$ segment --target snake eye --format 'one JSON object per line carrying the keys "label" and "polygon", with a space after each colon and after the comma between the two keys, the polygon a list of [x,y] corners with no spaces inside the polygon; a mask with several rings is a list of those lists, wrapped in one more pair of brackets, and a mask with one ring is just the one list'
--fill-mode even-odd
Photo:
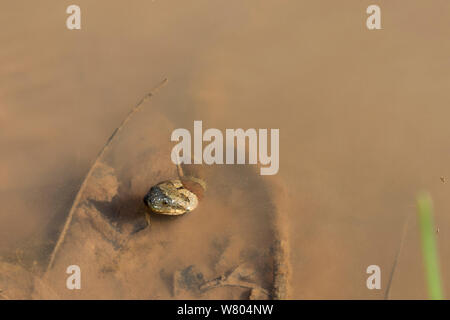
{"label": "snake eye", "polygon": [[165,199],[162,201],[164,205],[168,205],[168,201]]}

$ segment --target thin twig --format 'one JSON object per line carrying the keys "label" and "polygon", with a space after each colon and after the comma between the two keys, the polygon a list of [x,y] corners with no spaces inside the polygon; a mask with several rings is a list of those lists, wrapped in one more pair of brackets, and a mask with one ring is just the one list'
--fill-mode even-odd
{"label": "thin twig", "polygon": [[411,214],[409,214],[406,219],[404,223],[400,242],[398,249],[395,256],[392,268],[387,285],[385,295],[385,300],[388,300],[391,287],[394,275],[398,262],[400,255],[404,245],[405,240]]}
{"label": "thin twig", "polygon": [[138,112],[143,104],[150,98],[161,88],[167,84],[168,80],[169,79],[165,79],[142,98],[138,104],[134,106],[132,110],[128,114],[122,122],[114,131],[101,150],[97,156],[93,164],[87,174],[76,196],[65,223],[57,242],[51,254],[50,258],[45,274],[47,274],[53,265],[56,254],[62,243],[65,237],[68,230],[73,217],[73,215],[82,196],[89,180],[96,166],[100,161],[100,160],[109,148],[113,139],[114,139],[136,112]]}

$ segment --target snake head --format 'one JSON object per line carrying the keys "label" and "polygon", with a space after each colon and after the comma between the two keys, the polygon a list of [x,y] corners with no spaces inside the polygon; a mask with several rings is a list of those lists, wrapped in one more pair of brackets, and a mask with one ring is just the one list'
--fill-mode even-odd
{"label": "snake head", "polygon": [[156,213],[170,215],[180,215],[193,210],[198,205],[198,200],[195,194],[184,188],[179,180],[171,180],[162,182],[152,187],[151,188],[144,198],[144,204]]}

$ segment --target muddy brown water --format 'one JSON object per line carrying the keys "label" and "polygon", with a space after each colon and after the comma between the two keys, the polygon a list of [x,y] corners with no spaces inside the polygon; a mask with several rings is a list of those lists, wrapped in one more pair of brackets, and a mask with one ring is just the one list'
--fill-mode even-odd
{"label": "muddy brown water", "polygon": [[[48,254],[81,183],[97,154],[113,130],[145,92],[166,76],[171,82],[140,115],[143,121],[157,112],[167,115],[172,125],[192,130],[193,120],[203,120],[204,128],[280,128],[280,170],[276,178],[282,181],[289,196],[287,219],[289,223],[292,272],[291,286],[293,298],[382,298],[407,216],[414,215],[414,198],[419,190],[428,190],[434,199],[444,285],[448,289],[449,240],[449,185],[440,180],[441,176],[450,177],[449,154],[450,129],[448,125],[449,79],[449,4],[443,0],[421,3],[381,1],[383,30],[370,32],[364,28],[365,10],[371,1],[338,3],[334,1],[230,1],[218,3],[198,0],[189,4],[176,1],[135,1],[131,4],[118,1],[79,1],[83,17],[82,31],[68,31],[65,27],[65,2],[45,1],[37,7],[24,0],[3,4],[0,26],[0,250],[2,257],[27,268],[30,281],[41,272],[40,258]],[[391,290],[390,298],[421,298],[426,296],[416,223],[414,217],[409,225]],[[365,269],[374,263],[382,269],[382,290],[367,290]],[[42,296],[51,297],[55,292],[45,287]],[[198,223],[198,231],[206,232],[208,226]],[[238,202],[242,195],[231,194],[232,200]],[[185,253],[178,248],[174,253],[181,256]],[[271,177],[261,179],[270,184]],[[15,267],[5,267],[12,273]]]}

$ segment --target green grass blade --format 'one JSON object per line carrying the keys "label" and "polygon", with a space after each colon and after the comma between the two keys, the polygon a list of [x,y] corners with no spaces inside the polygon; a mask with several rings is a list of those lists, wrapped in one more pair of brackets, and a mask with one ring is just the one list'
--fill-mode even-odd
{"label": "green grass blade", "polygon": [[417,201],[422,250],[424,264],[425,268],[426,278],[428,288],[429,298],[435,300],[440,300],[444,298],[443,296],[440,273],[439,266],[439,261],[435,235],[435,230],[434,226],[432,202],[431,197],[427,194],[422,194],[418,196]]}

